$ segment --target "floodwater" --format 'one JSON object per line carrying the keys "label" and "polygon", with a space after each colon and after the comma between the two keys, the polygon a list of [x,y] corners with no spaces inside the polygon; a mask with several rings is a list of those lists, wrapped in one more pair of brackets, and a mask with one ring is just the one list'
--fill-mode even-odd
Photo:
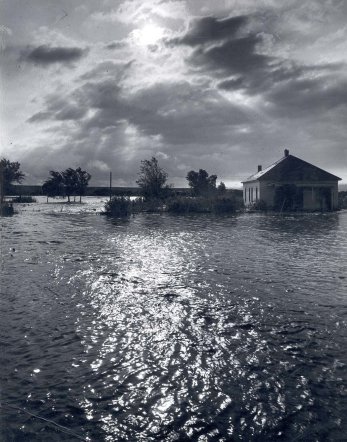
{"label": "floodwater", "polygon": [[0,301],[1,339],[1,377],[0,440],[5,441],[228,441],[346,441],[347,427],[346,384],[347,211],[331,214],[279,215],[242,214],[229,217],[142,214],[128,220],[114,220],[98,215],[103,199],[87,198],[88,204],[72,205],[38,203],[19,207],[14,217],[1,219],[1,297]]}

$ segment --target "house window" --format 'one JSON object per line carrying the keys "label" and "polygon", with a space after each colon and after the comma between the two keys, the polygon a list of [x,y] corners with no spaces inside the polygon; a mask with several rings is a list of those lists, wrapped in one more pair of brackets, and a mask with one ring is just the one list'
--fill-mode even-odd
{"label": "house window", "polygon": [[258,199],[258,189],[256,186],[256,202]]}
{"label": "house window", "polygon": [[248,189],[248,195],[249,193],[248,198],[248,202],[252,201],[251,200],[251,188]]}
{"label": "house window", "polygon": [[253,186],[251,189],[251,200],[253,203]]}

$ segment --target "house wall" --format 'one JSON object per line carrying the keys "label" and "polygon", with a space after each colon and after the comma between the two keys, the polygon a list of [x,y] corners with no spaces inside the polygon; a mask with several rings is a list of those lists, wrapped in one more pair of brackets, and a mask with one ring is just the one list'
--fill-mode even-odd
{"label": "house wall", "polygon": [[[244,183],[243,188],[244,188],[243,193],[245,205],[248,206],[256,201],[256,198],[265,202],[269,208],[273,207],[276,187],[286,184],[294,184],[299,187],[303,187],[303,210],[311,211],[318,210],[336,210],[338,206],[338,182],[291,182],[286,183],[280,182],[276,183],[268,181],[255,181],[253,182]],[[321,193],[323,189],[327,189],[327,197],[323,198]],[[253,201],[252,198],[252,190],[249,189],[253,189]],[[330,196],[330,204],[328,199]],[[256,188],[258,189],[256,194]]]}
{"label": "house wall", "polygon": [[[274,199],[275,187],[271,183],[265,182],[255,181],[253,182],[248,182],[243,184],[243,197],[245,206],[249,206],[257,201],[261,200],[265,202],[268,207],[272,207]],[[253,188],[253,193],[251,192]]]}
{"label": "house wall", "polygon": [[[315,183],[304,188],[303,196],[304,198],[304,210],[336,210],[338,206],[338,183]],[[324,198],[322,195],[322,189],[326,189],[326,195]]]}
{"label": "house wall", "polygon": [[303,192],[303,206],[304,210],[318,210],[318,205],[317,190],[311,187],[312,188],[305,188]]}
{"label": "house wall", "polygon": [[260,199],[266,203],[266,204],[269,208],[273,206],[274,202],[275,190],[275,186],[271,183],[266,181],[262,181],[261,183],[260,181]]}
{"label": "house wall", "polygon": [[259,181],[255,181],[251,182],[245,183],[243,185],[243,195],[244,203],[247,207],[248,206],[254,203],[260,199],[260,185]]}

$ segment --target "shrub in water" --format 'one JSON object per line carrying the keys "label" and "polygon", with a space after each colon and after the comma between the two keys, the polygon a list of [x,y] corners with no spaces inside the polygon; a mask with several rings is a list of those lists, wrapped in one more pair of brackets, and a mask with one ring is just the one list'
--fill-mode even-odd
{"label": "shrub in water", "polygon": [[125,217],[130,215],[131,213],[132,205],[129,197],[113,197],[112,199],[105,203],[105,211],[107,215],[115,217]]}
{"label": "shrub in water", "polygon": [[211,202],[208,198],[200,197],[177,197],[166,200],[166,207],[168,212],[180,214],[187,213],[207,213],[211,212]]}
{"label": "shrub in water", "polygon": [[220,196],[215,195],[208,197],[178,197],[170,199],[166,201],[166,205],[168,212],[176,213],[180,214],[187,213],[214,213],[218,214],[229,213],[234,213],[240,206],[234,197]]}
{"label": "shrub in water", "polygon": [[221,214],[226,213],[232,213],[236,211],[236,207],[235,200],[232,198],[223,197],[219,197],[214,200],[212,204],[214,214],[215,213]]}
{"label": "shrub in water", "polygon": [[180,214],[184,213],[188,213],[190,211],[192,202],[192,198],[180,197],[176,197],[166,201],[166,207],[168,212]]}

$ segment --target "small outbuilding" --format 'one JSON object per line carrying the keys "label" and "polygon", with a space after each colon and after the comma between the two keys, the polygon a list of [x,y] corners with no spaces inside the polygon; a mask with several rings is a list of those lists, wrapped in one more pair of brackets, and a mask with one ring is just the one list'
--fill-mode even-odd
{"label": "small outbuilding", "polygon": [[263,170],[261,165],[258,166],[258,172],[243,181],[243,195],[245,205],[249,207],[257,203],[262,204],[268,208],[275,210],[300,211],[325,211],[336,210],[338,206],[338,182],[340,178],[324,170],[294,156],[289,154],[289,150],[285,149],[283,158]]}

